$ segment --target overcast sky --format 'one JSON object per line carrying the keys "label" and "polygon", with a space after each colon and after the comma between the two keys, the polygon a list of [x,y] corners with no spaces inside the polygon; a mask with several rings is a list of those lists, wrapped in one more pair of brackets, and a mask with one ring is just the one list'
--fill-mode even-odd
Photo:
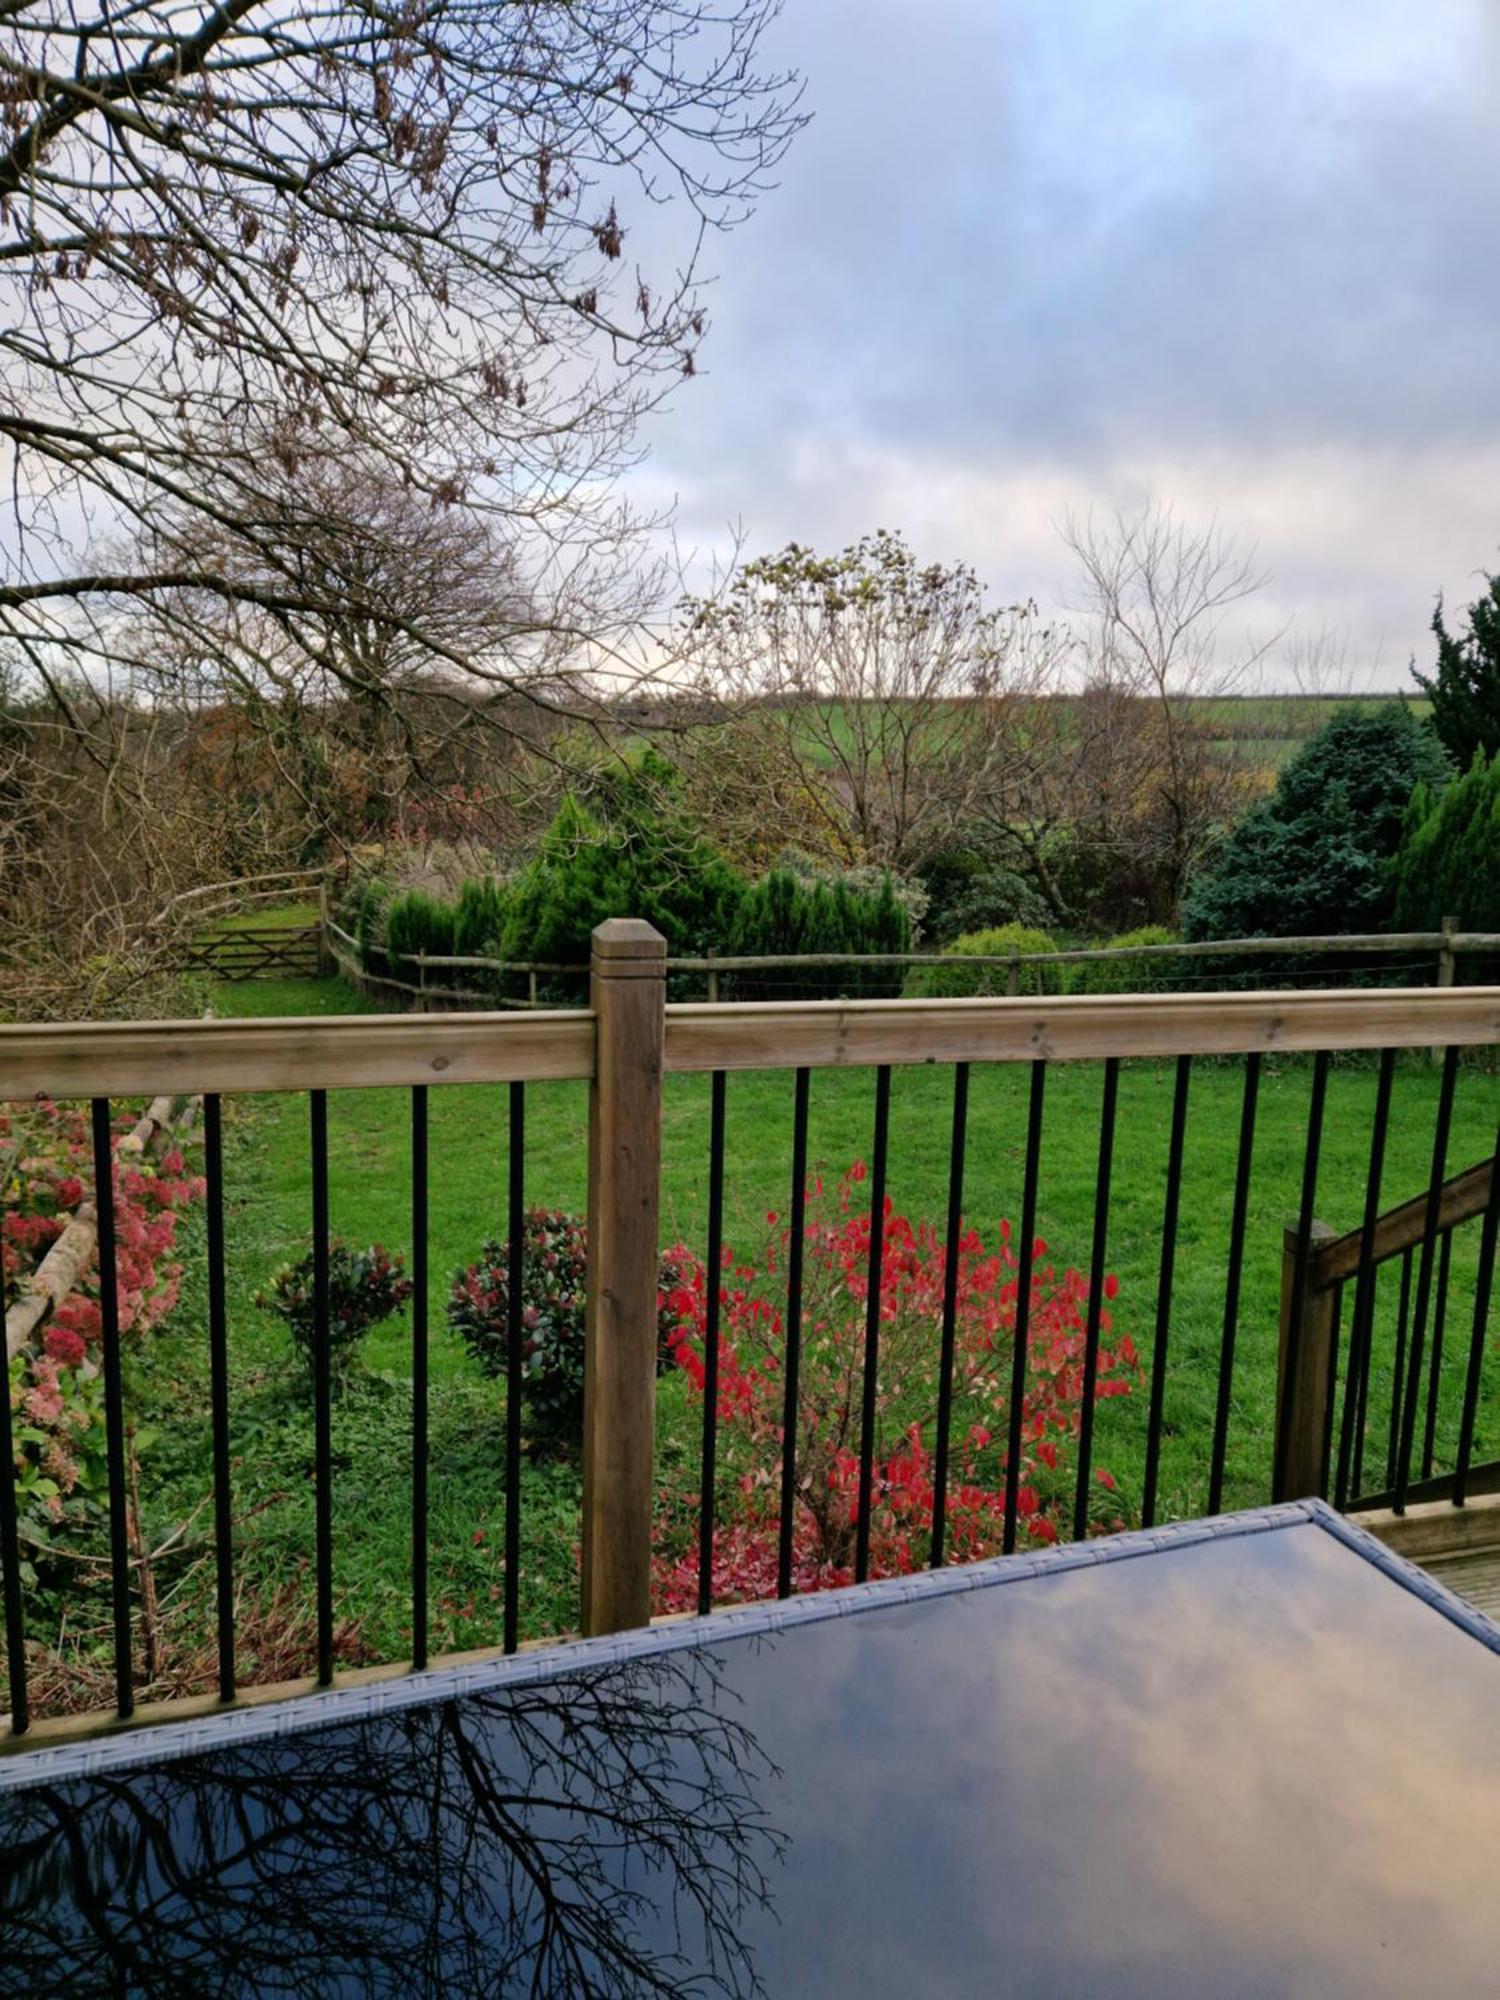
{"label": "overcast sky", "polygon": [[1500,560],[1500,0],[820,0],[788,0],[770,54],[803,72],[812,119],[754,220],[710,249],[718,273],[703,375],[651,422],[639,497],[676,500],[679,537],[702,555],[726,548],[739,521],[752,553],[796,540],[831,548],[879,525],[903,530],[925,559],[967,558],[999,595],[1065,603],[1069,576],[1055,526],[1067,510],[1129,508],[1154,495],[1255,545],[1274,578],[1257,605],[1262,627],[1343,628],[1360,685],[1397,685],[1413,652],[1426,664],[1434,593],[1465,604]]}

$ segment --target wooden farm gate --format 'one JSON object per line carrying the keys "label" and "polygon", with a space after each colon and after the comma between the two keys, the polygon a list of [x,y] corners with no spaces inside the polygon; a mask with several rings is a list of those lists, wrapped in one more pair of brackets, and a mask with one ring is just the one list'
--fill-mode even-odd
{"label": "wooden farm gate", "polygon": [[203,969],[230,980],[282,975],[312,977],[327,969],[321,924],[315,923],[255,927],[234,925],[196,939],[188,946],[184,960],[189,967]]}

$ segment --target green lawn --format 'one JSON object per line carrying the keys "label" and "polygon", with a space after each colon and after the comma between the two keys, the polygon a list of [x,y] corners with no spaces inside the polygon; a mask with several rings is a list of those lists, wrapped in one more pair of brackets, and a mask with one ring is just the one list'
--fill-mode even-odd
{"label": "green lawn", "polygon": [[[499,1087],[454,1086],[430,1091],[434,1647],[487,1643],[497,1634],[504,1395],[477,1371],[442,1319],[448,1279],[502,1223],[506,1169],[505,1093]],[[278,1262],[306,1249],[310,1202],[306,1098],[280,1095],[228,1101],[226,1171],[237,1490],[260,1581],[297,1576],[311,1542],[310,1429],[289,1384],[293,1365],[282,1329],[251,1302]],[[1242,1076],[1239,1063],[1203,1061],[1193,1078],[1166,1394],[1160,1514],[1191,1515],[1205,1505]],[[365,1346],[372,1379],[339,1405],[335,1528],[340,1598],[374,1652],[400,1655],[408,1628],[410,1337],[404,1316],[374,1331]],[[1225,1504],[1252,1505],[1268,1498],[1283,1228],[1297,1213],[1311,1064],[1292,1057],[1264,1065],[1245,1266]],[[1115,1324],[1149,1353],[1154,1322],[1172,1067],[1132,1062],[1122,1069],[1107,1265],[1120,1277]],[[357,1089],[330,1097],[330,1202],[337,1235],[410,1249],[408,1093]],[[147,1358],[137,1392],[156,1423],[152,1509],[162,1523],[186,1513],[206,1488],[201,1271],[196,1246],[183,1306]],[[1049,1074],[1039,1227],[1058,1263],[1087,1264],[1093,1218],[1101,1068],[1056,1064]],[[729,1077],[725,1236],[743,1252],[764,1242],[768,1210],[785,1210],[790,1176],[791,1078],[766,1072]],[[965,1211],[987,1233],[1020,1210],[1027,1080],[1024,1067],[980,1066],[972,1075]],[[570,1465],[538,1459],[527,1461],[522,1589],[525,1631],[552,1631],[572,1619],[578,1478]],[[952,1075],[925,1067],[895,1072],[889,1190],[906,1214],[940,1220],[945,1210]],[[535,1204],[583,1209],[585,1197],[586,1086],[547,1083],[527,1088],[526,1193]],[[1347,1061],[1331,1074],[1317,1211],[1340,1231],[1359,1224],[1376,1072],[1371,1062]],[[707,1177],[707,1079],[674,1077],[667,1082],[663,1234],[702,1249]],[[1399,1068],[1383,1192],[1384,1206],[1418,1193],[1429,1177],[1439,1067],[1415,1056]],[[871,1145],[872,1074],[828,1071],[813,1074],[810,1160],[834,1177]],[[1098,1406],[1095,1462],[1115,1472],[1130,1511],[1138,1507],[1147,1411],[1145,1392]],[[337,982],[254,981],[218,989],[220,1013],[354,1012],[362,1004]],[[1449,1369],[1444,1375],[1438,1463],[1452,1456],[1461,1387],[1457,1356],[1467,1348],[1478,1225],[1455,1237]],[[1449,1172],[1493,1151],[1500,1096],[1494,1068],[1466,1062],[1460,1073]],[[696,1465],[696,1422],[677,1379],[665,1379],[659,1403],[663,1464]],[[1383,1285],[1369,1456],[1377,1481],[1382,1467],[1396,1286]],[[1500,1455],[1500,1369],[1490,1367],[1478,1444],[1479,1459]]]}

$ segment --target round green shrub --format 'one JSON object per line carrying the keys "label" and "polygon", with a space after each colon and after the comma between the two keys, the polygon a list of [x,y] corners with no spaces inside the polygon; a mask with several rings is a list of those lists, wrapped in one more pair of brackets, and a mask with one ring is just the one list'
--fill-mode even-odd
{"label": "round green shrub", "polygon": [[[584,1386],[587,1241],[586,1221],[571,1213],[536,1208],[525,1214],[521,1257],[522,1396],[533,1435],[552,1445],[576,1444],[581,1436]],[[476,1262],[454,1274],[446,1316],[486,1375],[502,1380],[508,1370],[510,1269],[508,1244],[490,1237]],[[671,1365],[670,1338],[681,1316],[672,1302],[688,1275],[689,1258],[681,1250],[667,1250],[661,1255],[658,1301],[658,1372]]]}
{"label": "round green shrub", "polygon": [[[347,1375],[356,1360],[359,1344],[371,1328],[393,1314],[412,1296],[412,1282],[404,1276],[402,1255],[375,1244],[360,1250],[334,1239],[328,1247],[328,1339],[331,1373],[336,1379]],[[294,1264],[284,1264],[274,1273],[269,1290],[256,1291],[254,1303],[286,1324],[296,1347],[312,1376],[316,1351],[315,1259],[311,1250]]]}
{"label": "round green shrub", "polygon": [[[1008,989],[1009,968],[1005,964],[966,966],[959,963],[914,968],[905,985],[907,997],[970,997],[1004,995]],[[947,950],[964,957],[1017,956],[1052,952],[1058,948],[1047,932],[1017,922],[961,935]],[[1062,967],[1025,965],[1018,968],[1022,993],[1057,993],[1063,991]]]}
{"label": "round green shrub", "polygon": [[[1079,994],[1146,993],[1175,990],[1182,961],[1174,957],[1163,956],[1138,959],[1084,961],[1062,969],[1067,975],[1067,991]],[[1147,925],[1111,937],[1099,948],[1110,949],[1174,944],[1179,941],[1175,933],[1163,926]]]}

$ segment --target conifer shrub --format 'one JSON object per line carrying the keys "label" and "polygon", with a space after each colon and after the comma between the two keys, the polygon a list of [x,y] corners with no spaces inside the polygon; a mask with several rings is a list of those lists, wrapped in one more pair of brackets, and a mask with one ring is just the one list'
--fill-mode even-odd
{"label": "conifer shrub", "polygon": [[379,878],[367,878],[352,885],[341,912],[344,920],[342,926],[356,940],[358,963],[363,971],[379,977],[389,976],[391,970],[386,951],[386,915],[395,894],[391,886]]}
{"label": "conifer shrub", "polygon": [[[1091,960],[1060,968],[1066,976],[1066,991],[1080,994],[1144,993],[1173,991],[1177,986],[1182,961],[1168,955],[1147,958]],[[1105,950],[1178,943],[1177,935],[1165,926],[1147,925],[1104,940],[1099,948]]]}
{"label": "conifer shrub", "polygon": [[452,956],[455,951],[455,908],[419,890],[413,890],[392,899],[386,911],[385,923],[387,955],[397,970],[396,976],[411,980],[418,970],[407,962],[410,958],[422,955]]}
{"label": "conifer shrub", "polygon": [[1434,930],[1450,915],[1461,929],[1492,931],[1500,929],[1500,753],[1490,760],[1479,752],[1466,773],[1438,791],[1423,783],[1413,795],[1391,872],[1395,926],[1403,930]]}
{"label": "conifer shrub", "polygon": [[[593,800],[566,797],[531,861],[509,888],[500,935],[501,957],[512,960],[587,966],[592,930],[603,920],[628,915],[651,923],[665,938],[669,956],[701,956],[722,946],[746,887],[743,877],[696,829],[681,806],[672,769],[649,751],[635,768],[596,785]],[[575,1000],[580,996],[580,978],[544,981],[543,991],[550,997]]]}
{"label": "conifer shrub", "polygon": [[466,956],[497,955],[505,914],[505,896],[500,884],[492,878],[466,881],[460,888],[454,912],[454,954]]}
{"label": "conifer shrub", "polygon": [[1432,677],[1414,670],[1414,677],[1429,699],[1433,728],[1461,770],[1468,767],[1478,751],[1490,758],[1500,755],[1500,575],[1485,575],[1486,591],[1466,610],[1467,630],[1448,631],[1441,598],[1433,615],[1432,630],[1437,641],[1437,664]]}
{"label": "conifer shrub", "polygon": [[[805,877],[785,867],[772,870],[742,896],[724,951],[730,956],[798,956],[812,954],[898,954],[911,949],[911,921],[888,874],[875,889],[862,889],[845,880]],[[851,964],[779,968],[726,975],[725,996],[736,999],[893,997],[902,990],[901,967]]]}
{"label": "conifer shrub", "polygon": [[1183,934],[1190,940],[1263,936],[1307,936],[1374,932],[1387,927],[1394,899],[1389,865],[1401,841],[1408,802],[1419,783],[1439,788],[1450,774],[1450,761],[1434,733],[1403,703],[1389,702],[1370,709],[1349,708],[1333,717],[1283,768],[1272,796],[1249,811],[1231,833],[1214,866],[1192,882],[1183,907]]}

